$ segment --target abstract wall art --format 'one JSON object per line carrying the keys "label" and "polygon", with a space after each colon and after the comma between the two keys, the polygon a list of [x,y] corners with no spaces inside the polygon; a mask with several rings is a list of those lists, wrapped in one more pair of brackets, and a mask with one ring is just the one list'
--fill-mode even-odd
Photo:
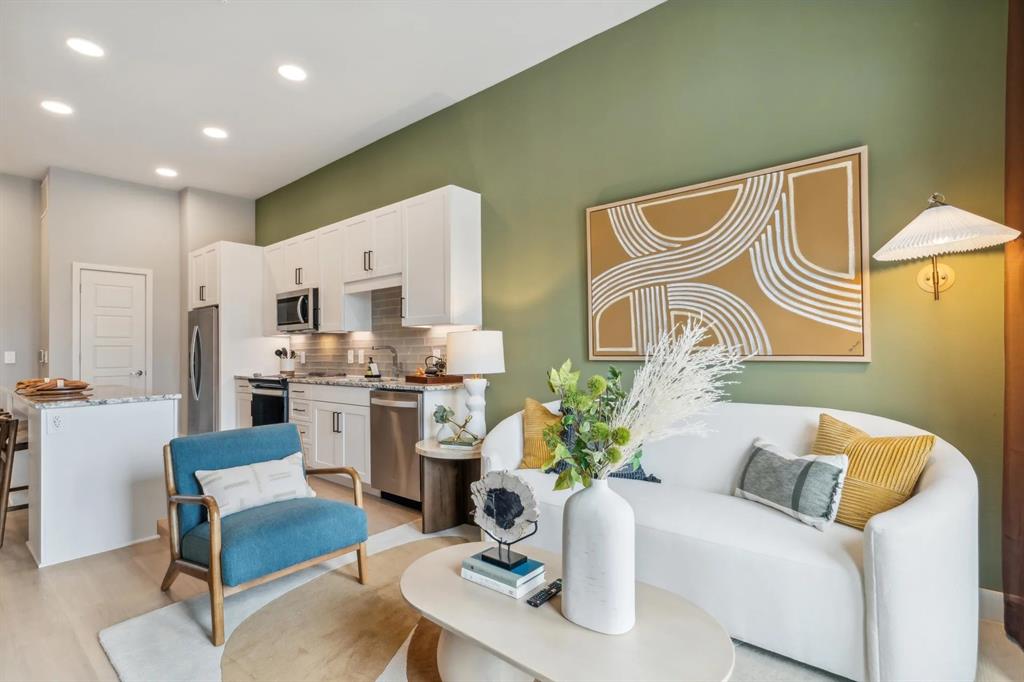
{"label": "abstract wall art", "polygon": [[587,209],[588,261],[589,351],[591,360],[642,360],[648,343],[690,317],[699,317],[711,326],[716,341],[735,345],[756,360],[870,361],[868,274],[867,147],[862,147]]}

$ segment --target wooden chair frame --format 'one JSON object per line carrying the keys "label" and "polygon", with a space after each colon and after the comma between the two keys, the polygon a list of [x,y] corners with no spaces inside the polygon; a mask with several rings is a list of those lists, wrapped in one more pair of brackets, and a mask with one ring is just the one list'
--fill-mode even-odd
{"label": "wooden chair frame", "polygon": [[[260,577],[237,586],[225,586],[222,581],[221,560],[221,519],[218,505],[214,497],[206,495],[178,495],[174,480],[170,445],[164,445],[165,478],[168,500],[168,517],[171,560],[161,585],[161,591],[167,591],[179,574],[183,573],[204,581],[208,585],[210,597],[212,629],[211,640],[216,647],[224,644],[224,623],[223,606],[225,597],[285,576],[353,551],[357,552],[358,577],[360,584],[365,584],[367,574],[365,542],[345,547]],[[180,550],[178,506],[182,504],[200,505],[206,508],[210,525],[209,554],[209,567],[182,559]],[[332,467],[328,468],[306,469],[306,476],[325,474],[346,474],[352,478],[354,505],[363,509],[362,483],[359,474],[352,467]]]}
{"label": "wooden chair frame", "polygon": [[3,547],[8,509],[10,492],[23,489],[26,487],[11,488],[11,486],[19,420],[15,419],[0,418],[0,547]]}

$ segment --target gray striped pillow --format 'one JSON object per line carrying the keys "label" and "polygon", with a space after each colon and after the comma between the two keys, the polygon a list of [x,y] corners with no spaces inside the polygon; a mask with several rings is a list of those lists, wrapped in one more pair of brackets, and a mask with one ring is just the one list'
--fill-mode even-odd
{"label": "gray striped pillow", "polygon": [[776,509],[820,530],[824,528],[836,518],[848,464],[847,455],[815,455],[797,456],[766,440],[759,438],[754,441],[752,450],[742,471],[735,495]]}

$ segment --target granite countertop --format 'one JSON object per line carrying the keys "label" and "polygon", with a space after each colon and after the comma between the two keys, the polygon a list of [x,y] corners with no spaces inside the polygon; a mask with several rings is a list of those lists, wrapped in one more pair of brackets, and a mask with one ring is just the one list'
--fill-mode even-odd
{"label": "granite countertop", "polygon": [[156,394],[128,387],[118,386],[97,386],[92,389],[92,395],[87,398],[67,400],[59,400],[37,401],[28,396],[15,394],[17,399],[24,405],[30,408],[39,409],[71,408],[76,407],[174,400],[181,400],[181,394]]}
{"label": "granite countertop", "polygon": [[[357,387],[387,390],[416,391],[431,391],[454,390],[462,387],[463,383],[443,384],[424,384],[408,382],[401,378],[379,379],[366,379],[362,377],[349,375],[321,376],[298,375],[290,377],[286,377],[289,383],[336,386]],[[265,375],[261,377],[254,377],[247,375],[236,375],[235,379],[266,378],[280,378],[280,375]]]}

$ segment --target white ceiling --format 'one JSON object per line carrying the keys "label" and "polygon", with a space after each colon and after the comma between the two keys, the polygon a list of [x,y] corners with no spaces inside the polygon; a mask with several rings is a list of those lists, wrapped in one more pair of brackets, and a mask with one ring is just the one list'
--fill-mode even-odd
{"label": "white ceiling", "polygon": [[[323,2],[161,1],[103,2],[0,2],[0,172],[39,178],[52,165],[173,189],[189,186],[249,197],[261,196],[371,142],[507,78],[658,4],[661,0],[415,0]],[[73,35],[93,40],[107,51],[103,58],[89,58],[71,51],[64,42]],[[294,84],[275,73],[281,63],[295,63],[308,70],[309,80]],[[74,114],[63,118],[40,109],[43,99],[60,99],[75,108]],[[200,134],[210,124],[228,129],[230,138],[219,142]],[[153,170],[160,165],[175,168],[181,174],[175,179],[158,178]]]}

